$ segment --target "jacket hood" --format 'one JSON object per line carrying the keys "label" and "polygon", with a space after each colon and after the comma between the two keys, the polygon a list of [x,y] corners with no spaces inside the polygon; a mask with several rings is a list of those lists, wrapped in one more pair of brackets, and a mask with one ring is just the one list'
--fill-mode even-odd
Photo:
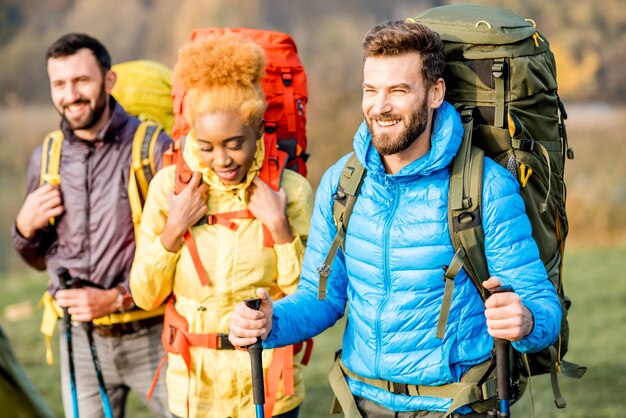
{"label": "jacket hood", "polygon": [[[395,176],[427,175],[432,172],[448,166],[456,154],[461,143],[463,135],[463,127],[459,115],[453,106],[444,101],[440,107],[435,110],[434,114],[433,131],[431,137],[431,148],[425,155],[402,168]],[[367,124],[364,120],[354,136],[353,146],[358,159],[369,172],[385,175],[385,170],[379,153],[373,146]]]}
{"label": "jacket hood", "polygon": [[263,162],[264,156],[264,142],[262,137],[256,141],[256,148],[255,157],[249,170],[241,183],[231,185],[227,185],[222,182],[212,169],[208,167],[203,163],[198,143],[195,136],[195,131],[191,130],[188,135],[184,138],[183,155],[185,161],[191,170],[202,173],[203,181],[213,188],[219,190],[227,190],[236,191],[241,194],[250,184],[254,178],[259,172]]}

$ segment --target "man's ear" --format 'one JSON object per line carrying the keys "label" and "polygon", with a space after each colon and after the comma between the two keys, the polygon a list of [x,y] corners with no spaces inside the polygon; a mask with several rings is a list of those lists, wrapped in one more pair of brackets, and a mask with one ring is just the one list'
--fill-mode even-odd
{"label": "man's ear", "polygon": [[115,85],[117,79],[117,75],[114,71],[109,69],[105,75],[104,78],[104,82],[105,90],[107,94],[110,94],[112,90]]}
{"label": "man's ear", "polygon": [[445,97],[445,93],[446,89],[445,82],[442,78],[437,79],[429,89],[429,95],[430,107],[434,109],[440,107]]}

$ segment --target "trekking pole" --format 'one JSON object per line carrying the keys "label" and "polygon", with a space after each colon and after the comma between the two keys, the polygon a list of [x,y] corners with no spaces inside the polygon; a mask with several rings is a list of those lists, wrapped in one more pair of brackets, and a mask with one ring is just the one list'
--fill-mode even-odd
{"label": "trekking pole", "polygon": [[[252,378],[253,399],[256,410],[256,418],[264,418],[264,405],[265,401],[263,369],[262,362],[262,350],[263,350],[261,337],[259,337],[255,343],[247,347],[250,355]],[[245,305],[254,310],[259,310],[261,300],[257,298],[245,300]]]}
{"label": "trekking pole", "polygon": [[101,369],[99,361],[97,356],[95,344],[93,336],[93,322],[85,322],[83,325],[87,335],[90,350],[98,383],[102,406],[106,418],[113,418],[113,414]]}
{"label": "trekking pole", "polygon": [[[76,381],[73,354],[73,349],[71,325],[71,319],[66,306],[63,309],[64,316],[65,330],[69,363],[70,383],[72,398],[73,418],[79,418],[78,403]],[[64,290],[71,288],[74,284],[74,279],[70,276],[69,271],[65,268],[62,267],[57,269],[56,273],[59,278],[59,287]]]}
{"label": "trekking pole", "polygon": [[[495,416],[499,418],[511,418],[510,411],[510,380],[509,353],[510,341],[504,339],[494,338],[496,362],[497,388],[497,396],[499,403],[499,412],[498,410]],[[513,292],[512,286],[504,285],[492,290],[492,293],[500,293]]]}
{"label": "trekking pole", "polygon": [[[89,322],[83,322],[82,325],[87,335],[88,342],[93,364],[98,382],[100,396],[105,418],[113,418],[113,414],[101,369],[96,350],[95,343],[93,336],[93,324],[90,320]],[[77,280],[71,277],[67,269],[59,269],[57,272],[62,279],[65,285],[65,289],[80,287]],[[70,372],[72,376],[73,398],[76,392],[76,388],[73,359],[70,363]],[[77,412],[77,399],[76,401],[75,418],[78,418]]]}

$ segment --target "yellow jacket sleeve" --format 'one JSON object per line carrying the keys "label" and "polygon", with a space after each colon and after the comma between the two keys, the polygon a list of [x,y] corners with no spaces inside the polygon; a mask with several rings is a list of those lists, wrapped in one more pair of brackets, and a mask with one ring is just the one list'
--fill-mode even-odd
{"label": "yellow jacket sleeve", "polygon": [[300,277],[306,242],[308,235],[314,202],[312,189],[308,181],[298,174],[289,170],[284,171],[281,186],[285,188],[288,196],[287,214],[295,239],[289,243],[274,245],[277,259],[277,283],[283,294],[290,294],[295,292]]}
{"label": "yellow jacket sleeve", "polygon": [[138,236],[136,240],[136,252],[130,275],[130,290],[136,305],[145,310],[154,309],[163,303],[172,291],[173,279],[180,252],[173,253],[164,248],[161,242],[160,236],[167,220],[168,210],[168,195],[174,191],[174,174],[175,166],[170,166],[159,171],[151,182],[144,208]]}

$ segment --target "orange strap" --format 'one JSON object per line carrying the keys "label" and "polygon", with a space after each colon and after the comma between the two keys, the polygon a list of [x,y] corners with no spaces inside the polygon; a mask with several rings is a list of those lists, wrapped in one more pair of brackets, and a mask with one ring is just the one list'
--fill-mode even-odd
{"label": "orange strap", "polygon": [[185,233],[184,238],[185,243],[189,252],[196,271],[199,277],[202,286],[209,286],[211,283],[207,273],[202,263],[199,255],[198,250],[192,235],[188,229]]}
{"label": "orange strap", "polygon": [[[253,214],[248,209],[236,211],[216,214],[210,214],[206,216],[207,224],[211,225],[218,224],[228,228],[236,232],[238,226],[236,223],[232,222],[232,219],[245,219],[254,218]],[[202,264],[196,244],[189,230],[184,234],[184,239],[195,269],[199,277],[202,286],[209,286],[211,282],[205,268]],[[263,225],[263,230],[264,246],[271,247],[274,245],[274,241],[269,231],[265,225]]]}
{"label": "orange strap", "polygon": [[[208,334],[188,333],[188,321],[176,311],[174,304],[175,299],[172,295],[167,302],[164,317],[164,327],[161,340],[166,353],[158,366],[147,396],[148,401],[152,397],[161,370],[169,353],[181,355],[185,363],[189,382],[191,377],[191,357],[189,347],[200,347],[212,349],[232,348],[223,345],[221,336],[217,334]],[[265,415],[271,417],[276,400],[280,379],[282,375],[284,395],[291,396],[295,395],[294,370],[294,356],[304,348],[305,352],[302,361],[303,366],[308,364],[313,346],[313,340],[310,339],[302,343],[274,349],[273,357],[265,378],[266,402],[264,406]],[[188,382],[187,395],[187,411],[189,411],[189,384]]]}
{"label": "orange strap", "polygon": [[238,225],[230,220],[235,219],[251,219],[255,216],[247,209],[236,211],[214,214],[209,214],[204,217],[201,220],[200,224],[205,223],[204,220],[209,225],[213,225],[218,224],[226,227],[236,232]]}
{"label": "orange strap", "polygon": [[[166,353],[158,366],[149,391],[147,397],[149,401],[153,394],[155,388],[162,368],[169,353],[181,355],[185,363],[189,382],[191,378],[191,357],[189,347],[193,346],[214,349],[227,348],[222,346],[220,335],[216,334],[200,334],[188,332],[188,323],[186,319],[176,311],[174,304],[175,299],[172,295],[167,302],[164,317],[164,327],[161,340]],[[186,401],[186,406],[188,412],[189,410],[189,384],[188,382]]]}
{"label": "orange strap", "polygon": [[272,416],[274,406],[276,402],[279,383],[282,375],[284,395],[291,396],[295,396],[294,367],[294,355],[298,354],[306,344],[305,353],[301,364],[306,365],[308,364],[313,346],[313,339],[303,341],[305,342],[274,349],[273,356],[265,380],[265,399],[264,410],[265,416],[270,417]]}

